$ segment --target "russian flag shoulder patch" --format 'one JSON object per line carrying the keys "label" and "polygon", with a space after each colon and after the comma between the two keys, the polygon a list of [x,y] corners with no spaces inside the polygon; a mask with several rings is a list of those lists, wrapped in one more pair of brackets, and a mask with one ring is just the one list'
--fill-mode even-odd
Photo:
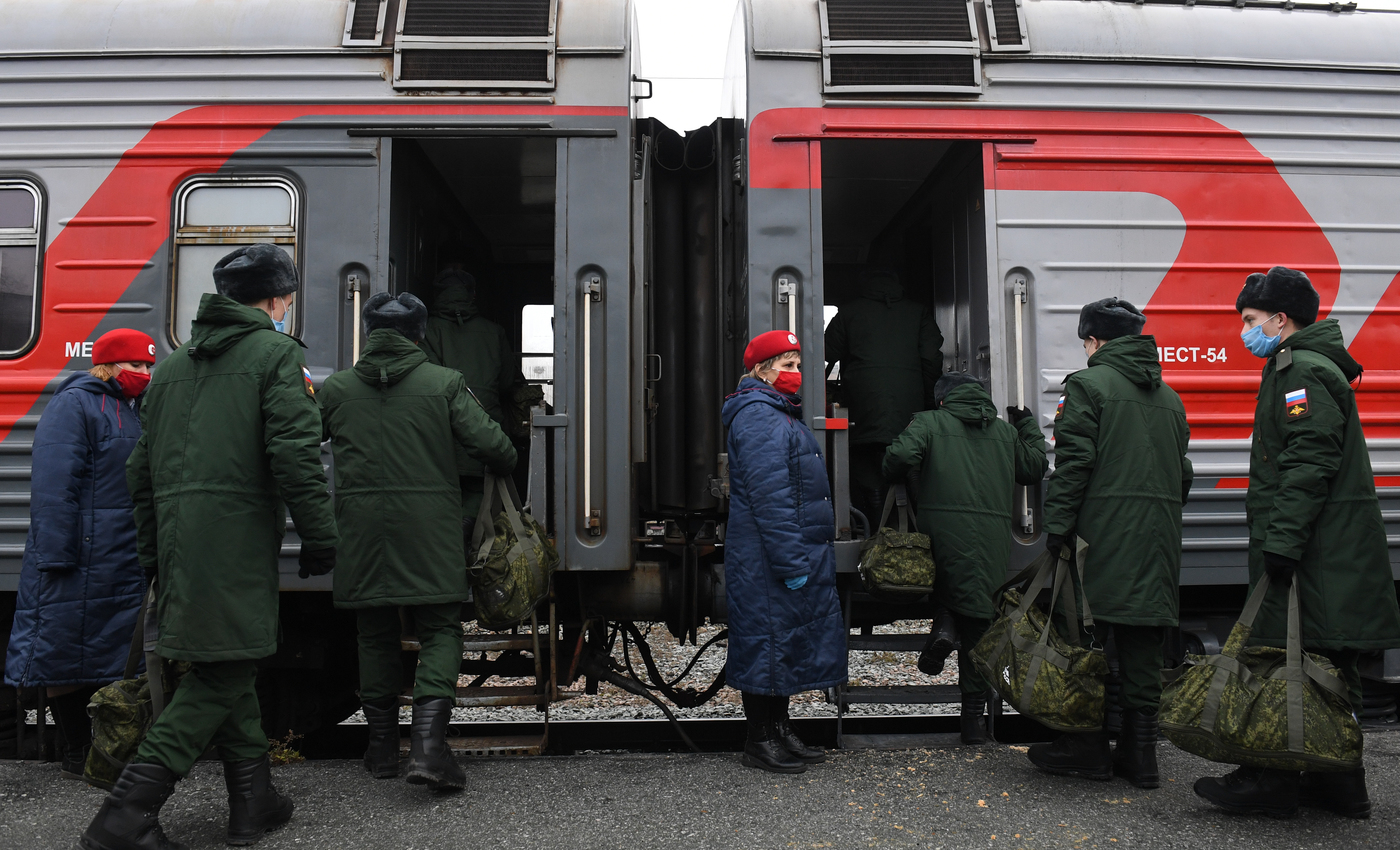
{"label": "russian flag shoulder patch", "polygon": [[305,365],[302,369],[307,391],[309,395],[314,397],[315,393],[311,374],[309,370]]}
{"label": "russian flag shoulder patch", "polygon": [[1284,405],[1287,418],[1291,420],[1308,416],[1309,408],[1306,387],[1285,392]]}
{"label": "russian flag shoulder patch", "polygon": [[1063,416],[1065,401],[1066,398],[1064,394],[1060,394],[1056,407],[1055,419],[1058,420]]}

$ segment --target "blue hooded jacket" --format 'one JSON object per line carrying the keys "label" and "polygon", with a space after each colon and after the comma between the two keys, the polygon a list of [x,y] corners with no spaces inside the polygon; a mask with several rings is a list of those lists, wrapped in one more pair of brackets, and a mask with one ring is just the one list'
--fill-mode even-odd
{"label": "blue hooded jacket", "polygon": [[[847,646],[835,581],[834,516],[825,462],[815,437],[801,420],[800,398],[781,394],[759,379],[745,377],[723,406],[730,474],[730,508],[726,534],[725,574],[729,629],[726,683],[747,693],[786,695],[835,686],[847,679]],[[782,580],[807,575],[809,581],[797,590],[789,590]]]}
{"label": "blue hooded jacket", "polygon": [[46,407],[35,432],[32,460],[30,525],[22,563],[15,618],[5,661],[5,684],[28,687],[107,683],[121,679],[145,585],[143,570],[137,561],[135,528],[126,480],[125,463],[142,432],[138,415],[113,382],[105,382],[84,372],[67,378]]}

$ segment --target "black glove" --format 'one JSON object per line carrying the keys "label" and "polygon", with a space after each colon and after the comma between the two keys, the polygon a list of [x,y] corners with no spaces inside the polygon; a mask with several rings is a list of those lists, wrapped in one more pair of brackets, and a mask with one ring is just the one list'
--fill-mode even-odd
{"label": "black glove", "polygon": [[1014,424],[1022,420],[1032,418],[1033,414],[1028,408],[1009,406],[1005,409],[1008,415],[1008,421]]}
{"label": "black glove", "polygon": [[1290,585],[1296,570],[1301,563],[1297,560],[1266,551],[1264,555],[1266,573],[1272,584],[1286,586]]}
{"label": "black glove", "polygon": [[1046,549],[1057,559],[1061,556],[1063,548],[1071,543],[1072,535],[1060,535],[1052,533],[1047,535]]}
{"label": "black glove", "polygon": [[334,570],[336,552],[335,547],[313,550],[303,546],[299,558],[299,577],[305,579],[311,576],[322,576]]}

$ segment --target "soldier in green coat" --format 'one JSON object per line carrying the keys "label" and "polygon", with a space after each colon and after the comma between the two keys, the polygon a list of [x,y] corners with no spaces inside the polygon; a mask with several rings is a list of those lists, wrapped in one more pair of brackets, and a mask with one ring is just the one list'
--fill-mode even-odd
{"label": "soldier in green coat", "polygon": [[291,818],[293,803],[273,789],[255,684],[257,660],[274,654],[278,637],[278,559],[288,508],[301,541],[301,575],[323,574],[334,567],[338,536],[320,457],[320,417],[299,341],[278,331],[297,290],[296,269],[286,252],[265,242],[237,250],[220,260],[213,271],[217,293],[203,295],[188,344],[176,350],[155,369],[142,407],[143,433],[127,464],[138,537],[138,556],[149,577],[158,577],[159,656],[193,664],[80,841],[85,850],[179,847],[166,839],[156,818],[177,781],[212,744],[223,761],[230,806],[227,841],[247,845]]}
{"label": "soldier in green coat", "polygon": [[[1304,273],[1275,266],[1266,274],[1250,274],[1235,304],[1243,322],[1242,340],[1252,353],[1265,360],[1254,422],[1247,506],[1251,587],[1267,572],[1272,583],[1251,635],[1255,643],[1285,646],[1288,587],[1297,577],[1303,649],[1328,656],[1348,684],[1354,709],[1359,714],[1363,704],[1358,664],[1361,651],[1400,647],[1400,618],[1387,543],[1371,465],[1351,383],[1361,377],[1362,367],[1348,354],[1337,320],[1316,321],[1320,298]],[[1355,818],[1368,818],[1371,810],[1363,768],[1347,773],[1299,773],[1243,767],[1224,777],[1198,780],[1195,793],[1230,811],[1286,816],[1295,812],[1301,802]]]}
{"label": "soldier in green coat", "polygon": [[943,371],[942,335],[931,311],[922,304],[905,298],[898,274],[890,269],[870,268],[860,276],[861,296],[841,306],[825,331],[824,344],[828,370],[839,361],[841,385],[851,422],[849,451],[852,503],[874,523],[878,518],[884,499],[885,481],[881,470],[885,451],[916,412],[934,408],[934,385]]}
{"label": "soldier in green coat", "polygon": [[442,788],[463,788],[466,777],[445,742],[462,658],[461,604],[469,595],[455,451],[464,452],[497,474],[509,474],[516,462],[516,450],[455,371],[432,364],[419,346],[426,330],[427,308],[414,295],[379,293],[370,298],[362,314],[368,342],[355,367],[328,377],[321,396],[324,437],[331,442],[335,460],[335,515],[344,536],[343,555],[333,583],[335,605],[357,611],[361,695],[371,738],[364,765],[378,779],[398,775],[398,696],[401,689],[400,606],[421,644],[415,676],[408,782]]}
{"label": "soldier in green coat", "polygon": [[[505,328],[479,314],[476,281],[472,275],[453,266],[441,271],[433,283],[436,293],[422,346],[431,363],[455,370],[464,377],[467,388],[473,393],[492,420],[498,424],[504,424],[505,408],[517,387],[525,383],[512,355]],[[483,492],[484,484],[482,464],[464,450],[458,450],[457,460],[462,496],[463,515],[469,525],[475,520]]]}
{"label": "soldier in green coat", "polygon": [[1102,642],[1110,628],[1118,653],[1122,723],[1115,754],[1110,752],[1107,732],[1065,734],[1052,743],[1034,745],[1027,754],[1037,767],[1052,773],[1108,780],[1115,772],[1142,788],[1156,788],[1159,782],[1156,758],[1164,627],[1177,627],[1181,544],[1181,511],[1194,477],[1187,454],[1189,431],[1183,405],[1177,393],[1163,383],[1154,337],[1140,334],[1146,319],[1131,303],[1112,297],[1084,306],[1077,329],[1088,357],[1088,368],[1068,375],[1055,418],[1055,468],[1048,483],[1043,522],[1049,551],[1057,555],[1078,536],[1088,543],[1087,554],[1075,579],[1099,627],[1096,638]]}
{"label": "soldier in green coat", "polygon": [[963,743],[985,743],[985,701],[991,686],[970,661],[970,650],[987,630],[994,616],[993,595],[1006,576],[1010,550],[1015,485],[1039,485],[1048,467],[1045,442],[1028,409],[1008,407],[1009,422],[998,419],[992,399],[976,378],[965,373],[947,373],[938,379],[934,394],[938,409],[919,413],[894,441],[884,458],[883,470],[887,481],[899,481],[911,470],[919,471],[918,526],[930,536],[936,571],[934,598],[953,615],[963,648],[959,656],[959,683],[962,691],[961,732]]}

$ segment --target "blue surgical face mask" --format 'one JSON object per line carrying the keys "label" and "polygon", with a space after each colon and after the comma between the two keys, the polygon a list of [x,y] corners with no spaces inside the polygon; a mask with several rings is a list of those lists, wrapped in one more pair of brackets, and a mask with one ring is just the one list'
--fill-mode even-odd
{"label": "blue surgical face mask", "polygon": [[1241,333],[1241,339],[1248,350],[1257,357],[1266,358],[1270,356],[1278,349],[1282,339],[1282,332],[1275,336],[1270,336],[1264,333],[1262,326],[1277,315],[1277,313],[1257,325]]}
{"label": "blue surgical face mask", "polygon": [[287,312],[287,308],[284,300],[284,315],[282,320],[273,318],[273,324],[276,331],[283,333],[285,333],[285,321]]}

